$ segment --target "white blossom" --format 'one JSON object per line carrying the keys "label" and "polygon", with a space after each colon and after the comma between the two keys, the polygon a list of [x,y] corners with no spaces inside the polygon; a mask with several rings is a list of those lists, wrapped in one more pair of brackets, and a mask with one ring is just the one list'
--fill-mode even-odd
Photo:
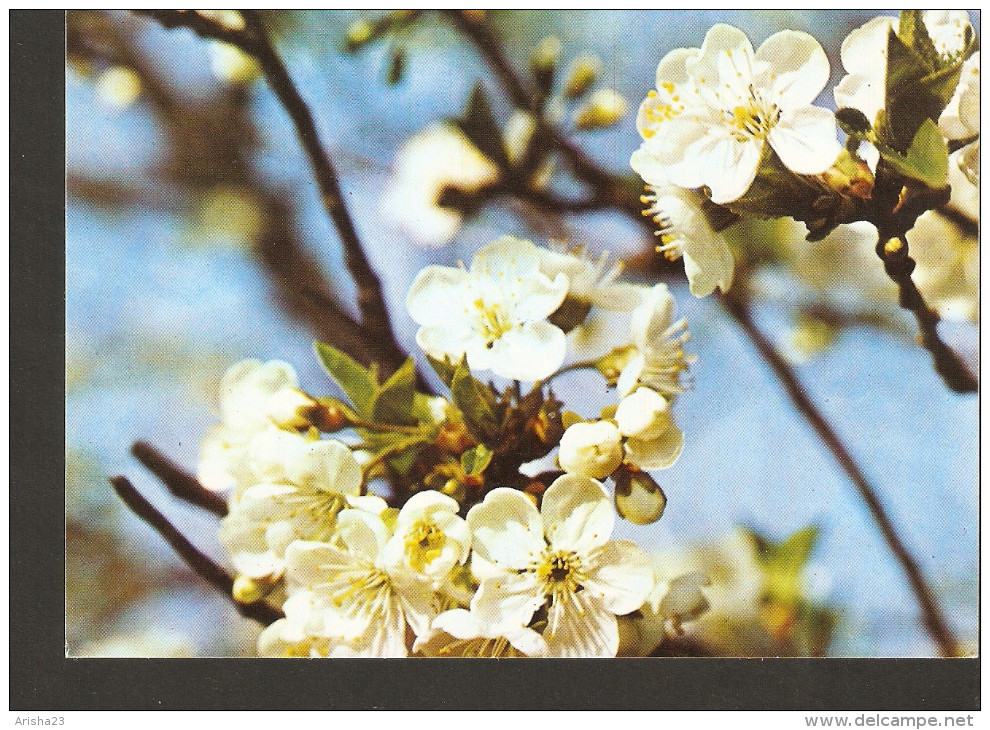
{"label": "white blossom", "polygon": [[615,416],[619,431],[624,438],[624,461],[641,469],[658,469],[670,467],[680,455],[684,442],[683,433],[674,423],[668,400],[649,388],[640,387],[622,399],[618,407]]}
{"label": "white blossom", "polygon": [[467,514],[474,538],[472,569],[482,582],[471,604],[471,612],[497,635],[529,627],[535,613],[545,606],[547,619],[542,631],[549,656],[565,657],[615,656],[620,642],[616,617],[639,609],[653,585],[653,574],[646,555],[635,543],[609,540],[615,521],[614,507],[598,481],[574,475],[566,475],[557,479],[544,493],[540,512],[526,496],[514,489],[496,488]]}
{"label": "white blossom", "polygon": [[829,64],[823,49],[812,36],[787,29],[773,35],[755,51],[743,31],[720,23],[709,30],[701,48],[678,49],[666,55],[657,68],[657,87],[641,105],[637,125],[644,140],[634,165],[645,181],[655,185],[667,180],[683,188],[709,187],[713,202],[724,204],[736,200],[748,190],[757,172],[765,145],[769,144],[784,165],[796,173],[806,175],[819,174],[831,166],[840,150],[833,113],[812,104],[829,79]]}
{"label": "white blossom", "polygon": [[231,505],[230,512],[221,523],[220,538],[239,574],[255,578],[280,576],[284,569],[285,549],[296,539],[328,541],[333,537],[338,513],[347,506],[347,498],[359,496],[362,482],[362,472],[348,447],[333,440],[310,441],[296,434],[271,429],[255,438],[251,446],[255,473],[263,475],[264,481],[246,489]]}
{"label": "white blossom", "polygon": [[402,508],[398,515],[394,534],[384,548],[383,562],[429,581],[438,589],[442,588],[448,575],[453,568],[466,562],[470,551],[471,535],[466,522],[456,515],[460,506],[454,499],[435,491],[424,491],[413,495]]}
{"label": "white blossom", "polygon": [[524,628],[502,632],[493,631],[490,626],[468,610],[459,608],[446,611],[437,616],[432,625],[433,631],[429,636],[417,638],[413,650],[429,657],[474,657],[497,658],[531,656],[545,656],[547,651],[546,643],[541,635],[532,629]]}
{"label": "white blossom", "polygon": [[335,543],[295,541],[286,550],[286,575],[290,594],[283,607],[293,635],[303,637],[325,637],[332,640],[338,650],[354,656],[391,657],[407,655],[406,628],[408,624],[417,635],[427,633],[439,607],[439,598],[429,585],[383,561],[384,548],[390,537],[390,531],[381,517],[359,509],[348,509],[339,514]]}
{"label": "white blossom", "polygon": [[567,276],[569,284],[567,297],[606,311],[623,312],[629,311],[640,303],[642,296],[642,286],[618,281],[623,269],[622,261],[609,265],[610,252],[603,252],[597,260],[593,259],[583,247],[568,251],[559,246],[552,248],[537,247],[541,271],[553,280],[561,273]]}
{"label": "white blossom", "polygon": [[689,338],[686,321],[682,319],[674,321],[675,302],[666,284],[657,284],[644,295],[643,301],[631,315],[631,334],[635,352],[623,369],[618,379],[617,386],[620,394],[624,396],[630,393],[639,385],[644,385],[669,399],[684,390],[680,377],[688,368],[691,359],[683,351],[683,345]]}
{"label": "white blossom", "polygon": [[316,405],[314,400],[299,389],[295,370],[287,363],[279,361],[262,362],[255,359],[248,359],[235,364],[228,369],[220,382],[220,405],[221,423],[209,430],[203,441],[197,475],[203,486],[218,491],[228,491],[246,487],[254,483],[248,463],[250,443],[254,437],[272,425],[282,428],[293,429],[308,425],[307,411]]}
{"label": "white blossom", "polygon": [[455,362],[465,355],[473,371],[490,369],[499,376],[531,382],[546,377],[559,367],[565,357],[566,343],[564,332],[546,320],[560,305],[567,293],[569,279],[561,272],[551,279],[540,271],[540,261],[535,245],[528,241],[506,236],[486,245],[476,253],[469,269],[435,266],[426,267],[416,278],[407,297],[407,305],[413,319],[421,326],[417,333],[417,343],[426,353],[439,358],[449,356]]}
{"label": "white blossom", "polygon": [[613,422],[603,421],[575,423],[568,427],[561,438],[558,459],[561,469],[570,474],[576,474],[594,479],[602,479],[610,475],[622,462],[623,450],[619,430]]}
{"label": "white blossom", "polygon": [[382,210],[386,217],[397,225],[420,246],[443,246],[451,241],[461,226],[463,214],[460,210],[439,205],[443,194],[449,189],[470,195],[498,181],[499,171],[496,165],[486,156],[453,124],[437,124],[426,128],[409,139],[397,154],[393,176],[383,196]]}
{"label": "white blossom", "polygon": [[[671,261],[682,257],[691,293],[697,297],[707,296],[717,288],[727,292],[733,280],[734,268],[733,255],[724,237],[713,229],[694,198],[691,192],[668,183],[649,185],[649,192],[642,200],[650,205],[643,213],[652,217],[659,226],[656,234],[661,240],[656,249]],[[639,170],[637,166],[640,158],[635,153],[632,159],[634,169]]]}

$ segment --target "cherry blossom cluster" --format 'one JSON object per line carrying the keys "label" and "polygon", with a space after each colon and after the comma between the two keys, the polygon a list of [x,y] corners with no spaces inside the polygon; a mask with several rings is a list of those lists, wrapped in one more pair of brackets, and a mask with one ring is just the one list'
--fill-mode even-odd
{"label": "cherry blossom cluster", "polygon": [[[263,600],[280,605],[285,615],[262,632],[258,648],[262,656],[525,656],[580,657],[615,656],[620,650],[619,619],[645,614],[674,630],[705,611],[704,575],[674,576],[659,571],[639,544],[611,538],[617,515],[641,524],[659,519],[667,499],[645,470],[668,468],[678,459],[685,438],[673,420],[672,403],[684,389],[686,322],[674,319],[674,299],[665,285],[649,287],[620,281],[621,265],[577,251],[545,248],[515,237],[502,237],[479,250],[468,267],[427,266],[413,282],[408,297],[409,312],[420,326],[416,340],[432,362],[458,367],[449,398],[409,392],[409,417],[401,410],[396,376],[378,387],[376,400],[391,403],[388,409],[370,407],[363,419],[357,381],[375,372],[327,367],[352,402],[312,396],[300,390],[294,370],[287,363],[250,360],[233,365],[221,382],[221,421],[204,438],[199,477],[205,486],[229,494],[229,510],[219,534],[236,572],[234,598],[245,603]],[[556,376],[575,369],[593,370],[618,390],[619,402],[589,421],[568,410],[566,420],[550,386]],[[626,314],[629,340],[594,361],[568,363],[569,343],[594,309]],[[488,396],[504,413],[502,430],[487,436],[465,425]],[[555,468],[527,478],[511,445],[536,438],[544,461]],[[473,376],[488,371],[494,377],[517,381],[508,397]],[[519,381],[533,384],[529,396],[522,396]],[[371,493],[373,482],[387,498]]]}

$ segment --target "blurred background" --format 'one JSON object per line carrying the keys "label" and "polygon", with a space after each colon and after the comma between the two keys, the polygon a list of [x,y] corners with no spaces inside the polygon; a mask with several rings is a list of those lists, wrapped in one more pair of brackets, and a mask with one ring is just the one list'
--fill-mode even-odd
{"label": "blurred background", "polygon": [[[244,357],[292,362],[308,392],[331,393],[332,385],[313,355],[312,341],[320,335],[319,296],[335,298],[353,313],[353,289],[306,160],[287,116],[248,60],[223,46],[121,11],[67,13],[66,530],[66,643],[71,656],[251,656],[259,629],[185,567],[158,535],[128,512],[111,491],[106,477],[123,473],[204,551],[223,563],[214,517],[177,502],[129,454],[133,441],[145,439],[191,471],[196,467],[200,438],[217,417],[217,387],[226,367]],[[692,331],[694,388],[677,402],[687,445],[676,466],[657,475],[670,501],[662,521],[644,528],[622,522],[619,537],[634,540],[671,566],[704,566],[713,577],[712,610],[686,637],[709,653],[896,657],[935,655],[906,581],[853,488],[794,408],[774,376],[716,301],[695,299],[676,275],[669,282]],[[736,242],[755,263],[750,284],[756,321],[792,362],[803,384],[860,462],[932,585],[962,646],[975,653],[978,628],[978,399],[949,392],[914,339],[914,321],[897,307],[877,260],[835,239],[819,247],[764,244],[774,236],[800,240],[786,225],[747,228]],[[441,17],[427,14],[394,36],[354,54],[346,49],[351,24],[382,16],[371,12],[273,12],[265,20],[341,175],[344,195],[372,263],[383,281],[400,342],[411,349],[416,328],[403,307],[406,291],[419,268],[428,263],[454,264],[502,233],[586,244],[591,251],[636,256],[653,247],[649,235],[625,214],[607,210],[558,217],[504,198],[453,223],[453,241],[444,248],[425,247],[403,217],[417,202],[397,181],[399,152],[413,135],[448,117],[461,116],[476,82],[484,83],[498,123],[508,125],[512,110],[475,50]],[[663,55],[677,46],[697,46],[716,21],[737,25],[757,44],[785,27],[817,36],[832,63],[832,79],[819,103],[833,107],[830,88],[843,76],[838,50],[847,33],[875,15],[868,12],[564,12],[498,11],[485,18],[503,39],[507,56],[521,73],[546,35],[559,38],[561,65],[588,51],[603,59],[598,84],[625,96],[631,109],[616,125],[589,132],[562,113],[560,127],[599,164],[624,176],[639,141],[634,115]],[[944,276],[954,288],[941,334],[977,368],[976,242],[951,229],[957,268]],[[560,396],[568,404],[601,386],[562,378]],[[844,267],[857,275],[835,279],[834,269]]]}

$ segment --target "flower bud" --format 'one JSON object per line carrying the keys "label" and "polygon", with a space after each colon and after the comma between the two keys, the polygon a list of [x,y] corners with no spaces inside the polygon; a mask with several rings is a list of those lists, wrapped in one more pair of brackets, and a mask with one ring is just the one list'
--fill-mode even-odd
{"label": "flower bud", "polygon": [[628,103],[619,93],[611,89],[598,89],[589,96],[585,103],[575,111],[574,118],[575,126],[581,130],[590,130],[606,128],[615,124],[623,118],[628,108]]}
{"label": "flower bud", "polygon": [[318,407],[317,401],[297,388],[284,388],[271,395],[268,399],[266,405],[268,414],[274,424],[282,428],[302,428],[310,426],[312,411]]}
{"label": "flower bud", "polygon": [[594,479],[602,479],[608,476],[620,465],[623,455],[620,432],[613,423],[606,421],[599,421],[591,423],[577,423],[568,428],[561,439],[558,458],[561,468],[568,473],[581,475]]}
{"label": "flower bud", "polygon": [[618,514],[633,524],[644,525],[654,523],[662,517],[667,501],[665,494],[655,480],[648,473],[635,469],[623,468],[614,475],[615,485],[614,503]]}
{"label": "flower bud", "polygon": [[668,401],[662,396],[651,389],[644,387],[639,387],[631,394],[622,399],[615,413],[615,417],[621,436],[643,439],[654,439],[669,430],[673,423]]}
{"label": "flower bud", "polygon": [[274,586],[274,581],[270,578],[252,578],[245,575],[238,575],[233,584],[232,593],[233,598],[239,603],[244,604],[250,604],[258,602],[267,596],[272,590]]}
{"label": "flower bud", "polygon": [[586,53],[575,58],[569,66],[564,84],[564,95],[568,98],[577,98],[585,94],[596,81],[601,70],[602,64],[601,60],[594,54]]}

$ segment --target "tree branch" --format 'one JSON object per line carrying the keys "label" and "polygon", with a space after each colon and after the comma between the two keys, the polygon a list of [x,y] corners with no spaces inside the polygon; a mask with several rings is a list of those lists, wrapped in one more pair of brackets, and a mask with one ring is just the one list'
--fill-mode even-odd
{"label": "tree branch", "polygon": [[202,486],[200,482],[151,445],[141,440],[132,445],[131,453],[167,487],[170,493],[179,498],[214,514],[219,517],[224,517],[229,513],[226,501],[218,495]]}
{"label": "tree branch", "polygon": [[899,305],[914,314],[919,330],[918,342],[932,354],[934,368],[949,388],[958,393],[974,393],[978,391],[979,383],[955,352],[942,341],[936,328],[941,318],[925,301],[911,276],[916,262],[909,256],[907,239],[903,236],[888,237],[881,235],[876,247],[877,254],[883,262],[886,273],[899,287]]}
{"label": "tree branch", "polygon": [[192,545],[184,535],[176,528],[153,506],[141,495],[124,476],[116,476],[109,479],[113,488],[133,513],[155,529],[187,564],[192,569],[231,601],[242,616],[252,619],[267,626],[284,617],[284,612],[263,601],[251,604],[241,604],[234,599],[232,593],[234,579],[222,568]]}
{"label": "tree branch", "polygon": [[817,434],[849,479],[853,482],[892,552],[904,571],[922,611],[924,624],[937,644],[942,657],[958,656],[958,646],[936,601],[934,593],[927,583],[919,567],[902,541],[873,488],[835,431],[811,400],[792,369],[753,322],[746,302],[733,290],[718,297],[725,309],[737,322],[785,388],[793,404]]}

